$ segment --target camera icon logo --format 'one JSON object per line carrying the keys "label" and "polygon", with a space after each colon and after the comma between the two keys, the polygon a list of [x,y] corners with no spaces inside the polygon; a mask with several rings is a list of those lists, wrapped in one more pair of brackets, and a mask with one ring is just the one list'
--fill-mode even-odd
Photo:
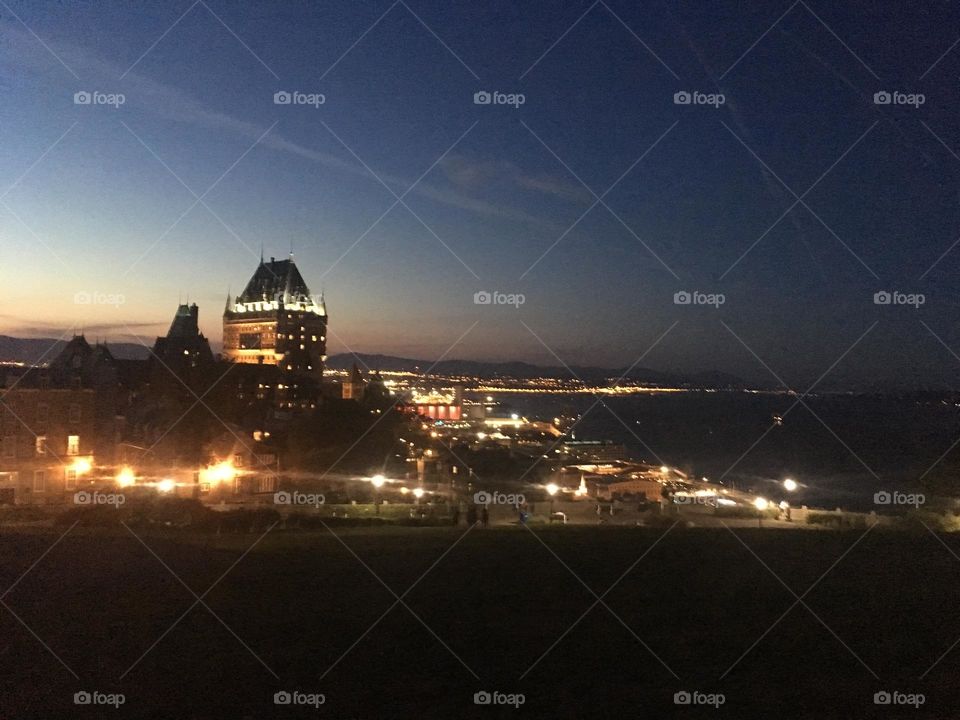
{"label": "camera icon logo", "polygon": [[692,702],[692,697],[689,691],[679,691],[675,693],[673,699],[675,704],[680,705],[690,705]]}
{"label": "camera icon logo", "polygon": [[888,305],[892,303],[892,294],[888,291],[878,291],[873,295],[874,304],[881,305]]}
{"label": "camera icon logo", "polygon": [[690,92],[686,91],[679,91],[674,94],[673,98],[674,104],[681,105],[688,105],[692,103],[692,96]]}
{"label": "camera icon logo", "polygon": [[284,491],[279,491],[274,494],[274,503],[280,505],[287,505],[291,504],[292,500],[291,493]]}
{"label": "camera icon logo", "polygon": [[75,704],[80,705],[87,705],[91,704],[92,700],[92,695],[87,691],[79,691],[74,694],[73,699]]}
{"label": "camera icon logo", "polygon": [[284,691],[279,691],[274,694],[274,703],[277,705],[288,705],[292,703],[293,698],[290,692]]}
{"label": "camera icon logo", "polygon": [[886,491],[880,491],[874,494],[874,503],[880,505],[887,505],[891,504],[892,500],[892,496],[890,492]]}
{"label": "camera icon logo", "polygon": [[490,705],[492,702],[492,696],[490,692],[484,691],[478,691],[473,695],[474,704],[479,705]]}
{"label": "camera icon logo", "polygon": [[880,705],[888,705],[892,703],[892,697],[890,693],[886,691],[879,691],[874,694],[873,699],[875,704]]}
{"label": "camera icon logo", "polygon": [[679,291],[674,294],[673,298],[675,304],[680,305],[687,305],[691,304],[692,300],[692,296],[690,292],[686,291]]}
{"label": "camera icon logo", "polygon": [[273,98],[274,104],[281,105],[287,105],[291,104],[292,100],[292,94],[286,91],[279,91],[274,94]]}
{"label": "camera icon logo", "polygon": [[492,294],[488,291],[481,290],[475,293],[473,297],[474,300],[474,304],[481,305],[490,305],[493,299]]}
{"label": "camera icon logo", "polygon": [[473,100],[474,104],[479,105],[488,105],[492,103],[492,96],[490,92],[486,91],[479,91],[474,93]]}
{"label": "camera icon logo", "polygon": [[91,104],[92,100],[92,96],[90,92],[86,91],[79,91],[74,93],[73,100],[75,105],[87,105]]}
{"label": "camera icon logo", "polygon": [[892,101],[892,97],[890,93],[886,91],[879,91],[874,94],[873,98],[875,104],[880,105],[889,105]]}
{"label": "camera icon logo", "polygon": [[79,491],[74,494],[74,500],[75,504],[80,505],[87,505],[91,504],[92,500],[91,494],[86,491]]}
{"label": "camera icon logo", "polygon": [[490,493],[484,491],[480,491],[474,494],[474,500],[475,504],[481,505],[485,505],[490,503],[493,499]]}

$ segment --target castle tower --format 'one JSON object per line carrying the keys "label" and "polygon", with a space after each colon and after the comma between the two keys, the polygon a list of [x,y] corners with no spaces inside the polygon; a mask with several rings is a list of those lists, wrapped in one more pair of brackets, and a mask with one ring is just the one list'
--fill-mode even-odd
{"label": "castle tower", "polygon": [[318,378],[322,376],[326,353],[327,312],[323,298],[313,298],[291,255],[287,260],[261,261],[243,292],[231,303],[229,296],[223,318],[223,356],[233,362],[277,365],[284,371]]}

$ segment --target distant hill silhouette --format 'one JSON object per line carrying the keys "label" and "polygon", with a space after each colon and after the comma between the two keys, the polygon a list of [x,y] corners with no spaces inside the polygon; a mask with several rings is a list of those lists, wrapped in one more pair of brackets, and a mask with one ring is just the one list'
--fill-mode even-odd
{"label": "distant hill silhouette", "polygon": [[[439,375],[462,375],[481,378],[510,378],[527,379],[534,378],[579,379],[588,382],[600,382],[619,379],[628,368],[605,368],[590,366],[540,366],[520,361],[488,362],[450,359],[434,363],[430,361],[375,354],[353,354],[346,353],[329,356],[326,367],[338,370],[349,370],[355,362],[372,370],[423,372],[429,369],[431,373]],[[720,372],[705,372],[686,374],[669,373],[645,368],[633,368],[626,377],[627,380],[661,385],[718,388],[736,388],[755,387],[737,376]]]}
{"label": "distant hill silhouette", "polygon": [[[0,335],[0,362],[20,362],[28,364],[34,364],[40,362],[48,362],[58,354],[68,342],[69,338],[58,340],[52,338],[34,339],[23,339]],[[137,343],[107,343],[108,347],[115,357],[122,359],[143,359],[149,356],[149,349]]]}

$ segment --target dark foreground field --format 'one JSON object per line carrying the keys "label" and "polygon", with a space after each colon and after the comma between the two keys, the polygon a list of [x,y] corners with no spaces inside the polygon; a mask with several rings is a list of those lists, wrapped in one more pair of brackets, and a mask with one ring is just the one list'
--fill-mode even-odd
{"label": "dark foreground field", "polygon": [[[62,531],[3,531],[0,535],[0,578],[5,608],[0,607],[0,716],[7,718],[94,717],[235,718],[300,717],[363,718],[558,717],[956,717],[960,711],[960,645],[920,678],[960,637],[960,562],[930,533],[772,531],[675,528],[664,537],[659,529],[548,528],[480,530],[411,528],[293,531],[215,536],[137,533],[158,557],[126,530],[88,530],[76,527],[43,557]],[[483,690],[525,694],[521,709],[474,705],[474,693]],[[319,709],[273,705],[274,692],[322,693],[327,701]],[[672,697],[679,690],[724,694],[723,707],[675,706]],[[124,693],[121,708],[75,706],[74,692]],[[925,694],[921,708],[874,705],[875,691]],[[804,599],[775,624],[797,600],[771,572]],[[960,538],[941,536],[959,554]]]}

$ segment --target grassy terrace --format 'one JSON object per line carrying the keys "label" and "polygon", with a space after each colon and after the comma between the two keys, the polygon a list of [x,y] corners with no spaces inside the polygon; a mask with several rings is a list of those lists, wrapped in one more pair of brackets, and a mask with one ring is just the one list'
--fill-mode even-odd
{"label": "grassy terrace", "polygon": [[[960,562],[929,532],[810,532],[679,528],[638,528],[547,527],[475,529],[382,527],[293,530],[231,534],[140,530],[77,527],[70,531],[2,599],[30,629],[1,608],[2,717],[55,717],[70,713],[124,717],[497,717],[512,713],[536,717],[739,717],[951,717],[960,695],[955,679],[960,663],[960,645],[922,679],[918,679],[960,636],[956,599],[960,593]],[[61,528],[7,528],[0,533],[0,581],[5,591],[59,539]],[[273,693],[282,689],[324,693],[327,703],[318,710],[273,706]],[[721,709],[673,706],[673,693],[681,689],[723,693],[727,700]],[[124,693],[122,708],[75,708],[72,693],[82,689]],[[521,710],[474,706],[472,694],[483,689],[526,694]],[[925,693],[921,709],[874,706],[873,693],[882,689]],[[740,540],[799,595],[829,571],[810,593],[799,604],[744,655],[796,600]],[[569,630],[595,600],[581,581],[601,595],[646,551],[650,551],[602,600],[618,617],[599,604]],[[400,596],[420,578],[403,600],[418,617],[400,604],[385,614],[396,599],[374,574]],[[960,538],[939,536],[960,555]],[[185,585],[204,598],[200,605]]]}

